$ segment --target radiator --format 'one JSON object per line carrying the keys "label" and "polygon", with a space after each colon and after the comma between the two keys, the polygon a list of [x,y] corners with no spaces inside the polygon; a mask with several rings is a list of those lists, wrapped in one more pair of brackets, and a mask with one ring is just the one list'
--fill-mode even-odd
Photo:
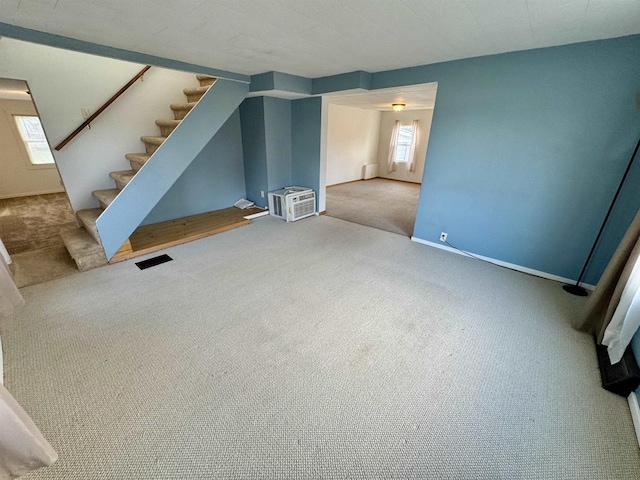
{"label": "radiator", "polygon": [[377,163],[375,164],[367,164],[363,165],[362,175],[362,179],[366,180],[372,178],[377,177],[378,169],[378,165]]}

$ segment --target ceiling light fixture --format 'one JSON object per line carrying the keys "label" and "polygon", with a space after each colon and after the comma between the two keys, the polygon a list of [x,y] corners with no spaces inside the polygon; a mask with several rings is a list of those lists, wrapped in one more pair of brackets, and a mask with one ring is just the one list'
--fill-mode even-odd
{"label": "ceiling light fixture", "polygon": [[392,106],[393,110],[397,112],[398,112],[404,109],[406,105],[403,103],[393,103]]}

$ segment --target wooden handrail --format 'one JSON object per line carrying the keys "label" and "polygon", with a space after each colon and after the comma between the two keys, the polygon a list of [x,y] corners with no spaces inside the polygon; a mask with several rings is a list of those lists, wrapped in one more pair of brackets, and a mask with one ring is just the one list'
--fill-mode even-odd
{"label": "wooden handrail", "polygon": [[151,68],[151,66],[147,65],[116,93],[108,100],[94,113],[86,120],[82,124],[55,147],[56,152],[60,150],[77,135],[86,127],[90,125],[93,120],[97,117],[119,97],[131,86]]}

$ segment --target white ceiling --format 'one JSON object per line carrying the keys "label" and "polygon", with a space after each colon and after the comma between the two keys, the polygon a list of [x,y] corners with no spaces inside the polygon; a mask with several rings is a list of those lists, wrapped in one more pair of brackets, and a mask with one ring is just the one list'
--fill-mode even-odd
{"label": "white ceiling", "polygon": [[97,43],[245,74],[253,74],[273,70],[313,77],[358,70],[377,71],[510,51],[529,49],[640,33],[640,0],[134,0],[0,0],[0,21],[16,25]]}
{"label": "white ceiling", "polygon": [[27,100],[31,100],[30,96],[27,92],[28,86],[26,82],[21,80],[8,79],[0,78],[0,99]]}
{"label": "white ceiling", "polygon": [[373,110],[386,111],[392,110],[391,104],[396,103],[405,103],[405,110],[421,110],[434,108],[437,88],[437,83],[429,83],[405,87],[382,89],[371,91],[363,90],[347,92],[341,92],[329,95],[329,103]]}

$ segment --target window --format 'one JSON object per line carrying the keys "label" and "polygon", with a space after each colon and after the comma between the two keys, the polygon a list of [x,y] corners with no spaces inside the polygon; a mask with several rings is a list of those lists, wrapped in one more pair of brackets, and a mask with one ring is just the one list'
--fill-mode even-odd
{"label": "window", "polygon": [[54,159],[46,139],[40,120],[37,116],[19,116],[15,115],[14,117],[16,124],[30,161],[32,165],[49,165],[54,164]]}
{"label": "window", "polygon": [[409,159],[409,152],[410,152],[413,135],[413,126],[409,124],[407,125],[400,125],[398,132],[397,144],[395,158],[395,162],[400,163],[408,163]]}

